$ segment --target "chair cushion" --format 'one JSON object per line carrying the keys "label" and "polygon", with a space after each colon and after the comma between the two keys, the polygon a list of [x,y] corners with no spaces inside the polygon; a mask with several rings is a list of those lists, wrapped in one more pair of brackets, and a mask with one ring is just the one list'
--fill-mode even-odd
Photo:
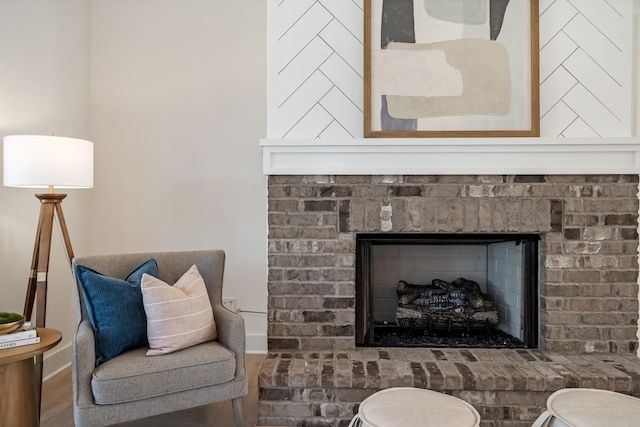
{"label": "chair cushion", "polygon": [[140,287],[143,274],[158,276],[158,267],[155,259],[149,259],[134,270],[124,280],[106,276],[90,268],[80,265],[75,266],[75,275],[82,288],[88,316],[95,335],[96,366],[111,359],[126,350],[148,345],[147,334],[147,324]]}
{"label": "chair cushion", "polygon": [[147,330],[149,345],[147,356],[153,356],[166,354],[216,338],[216,327],[209,297],[205,283],[194,264],[176,283],[172,286],[157,278],[147,275],[143,275],[141,286],[143,299],[147,320]]}
{"label": "chair cushion", "polygon": [[146,348],[139,348],[125,352],[96,368],[92,376],[91,385],[95,402],[100,405],[120,403],[145,399],[181,391],[225,383],[234,379],[236,364],[235,354],[218,342],[211,341],[159,357],[146,357]]}

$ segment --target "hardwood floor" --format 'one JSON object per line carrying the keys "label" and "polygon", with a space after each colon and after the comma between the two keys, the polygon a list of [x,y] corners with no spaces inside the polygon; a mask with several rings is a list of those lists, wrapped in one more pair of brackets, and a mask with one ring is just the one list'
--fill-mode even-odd
{"label": "hardwood floor", "polygon": [[[121,427],[197,427],[201,426],[234,427],[233,411],[230,400],[196,408],[153,417],[117,425]],[[73,427],[72,385],[71,380],[71,369],[68,368],[43,383],[42,395],[41,427]],[[265,355],[257,355],[252,354],[247,355],[248,393],[243,399],[243,406],[245,427],[253,427],[257,425],[258,411],[258,394],[257,379]]]}

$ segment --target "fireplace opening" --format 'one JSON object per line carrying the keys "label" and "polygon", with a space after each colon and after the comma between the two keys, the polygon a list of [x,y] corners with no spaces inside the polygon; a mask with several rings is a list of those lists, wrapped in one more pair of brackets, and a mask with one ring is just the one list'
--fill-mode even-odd
{"label": "fireplace opening", "polygon": [[538,248],[540,236],[536,234],[428,234],[415,233],[398,234],[357,234],[356,255],[356,345],[390,347],[468,347],[501,348],[538,348]]}

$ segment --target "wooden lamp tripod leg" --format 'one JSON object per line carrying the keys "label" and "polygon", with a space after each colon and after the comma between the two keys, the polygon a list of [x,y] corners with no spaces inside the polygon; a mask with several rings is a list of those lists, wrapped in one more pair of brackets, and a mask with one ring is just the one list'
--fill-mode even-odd
{"label": "wooden lamp tripod leg", "polygon": [[62,210],[61,202],[55,204],[55,208],[58,219],[59,225],[61,229],[62,235],[64,241],[66,253],[70,268],[74,255],[66,224]]}
{"label": "wooden lamp tripod leg", "polygon": [[[63,194],[39,194],[35,196],[41,201],[41,209],[36,236],[24,310],[24,316],[30,321],[32,315],[35,301],[36,315],[35,327],[45,327],[46,321],[46,307],[49,265],[54,215],[57,213],[64,240],[68,260],[71,264],[73,253],[65,220],[62,211],[61,202],[67,196]],[[35,371],[37,389],[38,409],[40,409],[43,365],[43,354],[36,356]]]}
{"label": "wooden lamp tripod leg", "polygon": [[40,232],[43,222],[42,220],[44,212],[43,205],[41,208],[35,240],[29,277],[28,281],[27,292],[24,305],[23,314],[28,321],[30,322],[35,299],[36,287],[37,271],[40,236]]}
{"label": "wooden lamp tripod leg", "polygon": [[67,258],[70,265],[74,255],[71,244],[68,231],[62,210],[61,202],[67,196],[63,194],[39,194],[35,196],[41,201],[41,209],[35,241],[30,273],[28,283],[23,315],[30,321],[35,303],[36,311],[36,327],[45,327],[46,311],[46,298],[48,279],[48,273],[54,217],[57,214],[63,237]]}

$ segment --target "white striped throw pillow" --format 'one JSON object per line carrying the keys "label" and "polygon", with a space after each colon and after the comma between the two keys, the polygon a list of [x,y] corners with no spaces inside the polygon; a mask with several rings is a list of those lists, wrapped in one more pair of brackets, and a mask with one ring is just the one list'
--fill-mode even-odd
{"label": "white striped throw pillow", "polygon": [[142,278],[141,285],[144,307],[147,319],[147,331],[149,343],[149,349],[145,355],[150,356],[166,354],[204,342],[216,339],[217,333],[213,313],[205,284],[196,266],[194,265],[172,286],[157,278],[144,274]]}

